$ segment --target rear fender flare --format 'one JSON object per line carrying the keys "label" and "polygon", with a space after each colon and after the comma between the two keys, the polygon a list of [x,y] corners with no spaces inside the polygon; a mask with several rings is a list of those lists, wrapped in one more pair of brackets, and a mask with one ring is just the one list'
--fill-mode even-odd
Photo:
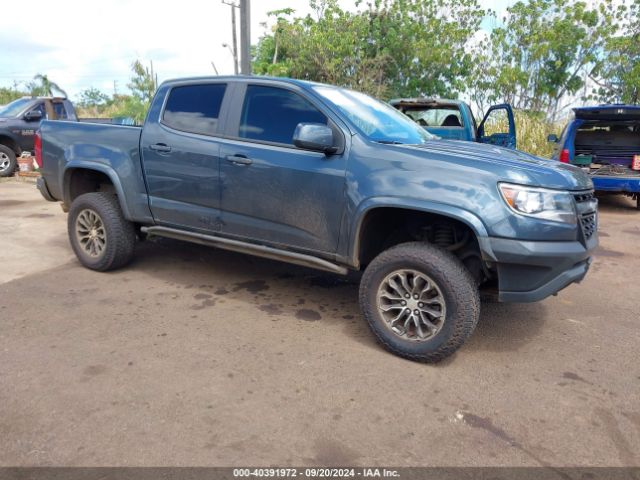
{"label": "rear fender flare", "polygon": [[128,220],[132,220],[131,214],[127,204],[125,193],[120,180],[115,171],[108,166],[87,161],[72,161],[66,164],[62,174],[63,178],[62,185],[64,186],[63,195],[64,204],[69,206],[71,202],[70,182],[71,174],[77,170],[87,170],[99,172],[106,175],[110,180],[116,191],[117,197],[124,216]]}

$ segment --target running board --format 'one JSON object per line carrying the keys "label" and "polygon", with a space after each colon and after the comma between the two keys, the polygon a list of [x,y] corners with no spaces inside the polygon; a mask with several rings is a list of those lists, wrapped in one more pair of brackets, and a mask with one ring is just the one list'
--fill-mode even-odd
{"label": "running board", "polygon": [[231,239],[159,226],[152,226],[150,227],[142,227],[141,231],[151,236],[165,237],[199,244],[253,255],[286,262],[331,272],[337,274],[346,275],[348,272],[347,268],[313,256],[287,251],[266,246],[253,244]]}

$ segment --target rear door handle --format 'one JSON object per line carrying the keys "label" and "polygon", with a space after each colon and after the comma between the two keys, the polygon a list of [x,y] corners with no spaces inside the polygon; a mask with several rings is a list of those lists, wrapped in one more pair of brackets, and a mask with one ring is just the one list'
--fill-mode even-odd
{"label": "rear door handle", "polygon": [[235,154],[237,155],[230,155],[226,157],[226,160],[231,163],[235,165],[240,165],[245,166],[250,165],[254,162],[251,159],[245,156],[240,154]]}
{"label": "rear door handle", "polygon": [[154,144],[149,146],[150,150],[156,151],[160,153],[167,153],[171,152],[172,148],[171,147],[167,145],[162,143],[157,143],[159,144]]}

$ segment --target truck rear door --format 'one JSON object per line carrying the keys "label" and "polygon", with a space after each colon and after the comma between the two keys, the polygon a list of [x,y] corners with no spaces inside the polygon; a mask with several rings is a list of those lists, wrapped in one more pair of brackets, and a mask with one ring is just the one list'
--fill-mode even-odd
{"label": "truck rear door", "polygon": [[516,142],[516,129],[514,115],[511,105],[507,104],[499,104],[489,108],[484,117],[478,129],[478,136],[477,141],[481,143],[485,143],[507,148],[514,149],[517,147]]}
{"label": "truck rear door", "polygon": [[165,101],[158,118],[148,118],[141,137],[141,149],[151,212],[156,222],[160,224],[193,228],[207,231],[219,230],[220,186],[219,170],[220,164],[220,142],[221,120],[225,110],[225,95],[228,89],[227,84],[222,82],[191,82],[172,86],[164,97]]}

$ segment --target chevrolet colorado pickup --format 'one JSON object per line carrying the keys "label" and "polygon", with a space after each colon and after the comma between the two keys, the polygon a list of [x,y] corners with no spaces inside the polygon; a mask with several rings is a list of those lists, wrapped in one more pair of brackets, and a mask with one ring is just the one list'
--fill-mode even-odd
{"label": "chevrolet colorado pickup", "polygon": [[321,269],[339,274],[362,270],[358,299],[365,318],[380,343],[393,353],[414,360],[435,362],[455,352],[473,332],[480,315],[480,292],[492,292],[500,302],[529,302],[541,300],[586,276],[597,241],[597,206],[590,178],[578,168],[495,146],[437,139],[395,109],[364,94],[332,86],[287,79],[258,77],[216,77],[167,81],[158,89],[143,127],[43,121],[35,154],[43,174],[37,185],[46,200],[61,201],[68,212],[68,233],[72,247],[82,265],[100,272],[121,267],[132,259],[137,237],[160,236],[228,249]]}

